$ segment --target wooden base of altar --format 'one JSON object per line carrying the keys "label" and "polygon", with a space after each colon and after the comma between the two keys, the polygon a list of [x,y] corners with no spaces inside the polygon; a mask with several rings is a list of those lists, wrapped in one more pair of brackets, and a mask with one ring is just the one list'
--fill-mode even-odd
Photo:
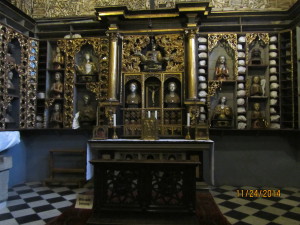
{"label": "wooden base of altar", "polygon": [[93,216],[88,220],[88,224],[115,225],[139,225],[148,224],[174,225],[198,224],[195,214],[196,185],[195,172],[195,167],[200,163],[187,160],[183,161],[165,160],[100,160],[91,160],[94,167],[94,199]]}

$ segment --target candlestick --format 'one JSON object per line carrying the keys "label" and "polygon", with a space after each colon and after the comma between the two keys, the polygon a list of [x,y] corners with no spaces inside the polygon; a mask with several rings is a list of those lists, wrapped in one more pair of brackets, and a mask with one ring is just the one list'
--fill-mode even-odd
{"label": "candlestick", "polygon": [[157,111],[157,110],[155,110],[155,119],[157,119],[157,114],[158,116]]}
{"label": "candlestick", "polygon": [[148,110],[148,118],[150,118],[151,114],[150,110],[149,112]]}
{"label": "candlestick", "polygon": [[187,113],[187,125],[189,128],[190,124],[190,113]]}
{"label": "candlestick", "polygon": [[113,114],[113,126],[116,127],[116,114]]}

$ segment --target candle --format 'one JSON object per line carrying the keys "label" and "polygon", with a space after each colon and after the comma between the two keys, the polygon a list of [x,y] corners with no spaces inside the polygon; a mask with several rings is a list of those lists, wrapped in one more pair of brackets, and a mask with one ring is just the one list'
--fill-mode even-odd
{"label": "candle", "polygon": [[187,126],[190,126],[190,113],[187,113]]}
{"label": "candle", "polygon": [[157,110],[155,110],[155,119],[157,119],[157,114],[158,116],[157,111]]}
{"label": "candle", "polygon": [[150,115],[150,111],[148,111],[148,118],[150,118],[151,114]]}
{"label": "candle", "polygon": [[116,127],[116,114],[113,114],[113,126]]}

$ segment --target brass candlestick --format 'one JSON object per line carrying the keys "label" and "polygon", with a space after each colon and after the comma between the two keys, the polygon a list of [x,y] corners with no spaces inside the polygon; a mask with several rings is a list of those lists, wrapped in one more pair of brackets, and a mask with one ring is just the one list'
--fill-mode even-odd
{"label": "brass candlestick", "polygon": [[190,140],[191,139],[190,132],[190,126],[187,126],[187,133],[185,137],[186,140]]}
{"label": "brass candlestick", "polygon": [[112,139],[118,139],[118,137],[116,131],[116,127],[114,125],[113,130],[114,130],[113,133]]}

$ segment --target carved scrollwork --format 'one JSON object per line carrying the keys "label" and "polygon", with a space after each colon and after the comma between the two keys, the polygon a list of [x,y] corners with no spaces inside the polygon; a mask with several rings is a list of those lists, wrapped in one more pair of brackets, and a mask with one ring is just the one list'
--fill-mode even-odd
{"label": "carved scrollwork", "polygon": [[169,60],[166,68],[166,72],[179,72],[184,70],[184,39],[183,35],[179,34],[167,34],[165,35],[159,35],[155,36],[156,43],[160,46],[163,47],[165,52],[166,52],[166,56]]}
{"label": "carved scrollwork", "polygon": [[257,37],[258,39],[258,40],[263,42],[265,45],[269,43],[270,39],[269,38],[269,34],[267,33],[247,33],[246,36],[246,42],[249,46]]}
{"label": "carved scrollwork", "polygon": [[214,80],[216,81],[212,81],[209,83],[208,92],[208,97],[214,96],[216,92],[216,91],[221,85],[221,81]]}
{"label": "carved scrollwork", "polygon": [[217,45],[219,41],[223,39],[227,41],[230,47],[234,50],[238,49],[237,48],[237,34],[208,34],[208,49],[210,53]]}
{"label": "carved scrollwork", "polygon": [[150,39],[149,36],[135,35],[132,35],[128,36],[124,36],[123,41],[123,53],[122,66],[122,72],[140,72],[140,68],[139,65],[141,61],[139,57],[134,55],[136,50],[137,51],[141,51],[143,47],[144,48],[150,43]]}

